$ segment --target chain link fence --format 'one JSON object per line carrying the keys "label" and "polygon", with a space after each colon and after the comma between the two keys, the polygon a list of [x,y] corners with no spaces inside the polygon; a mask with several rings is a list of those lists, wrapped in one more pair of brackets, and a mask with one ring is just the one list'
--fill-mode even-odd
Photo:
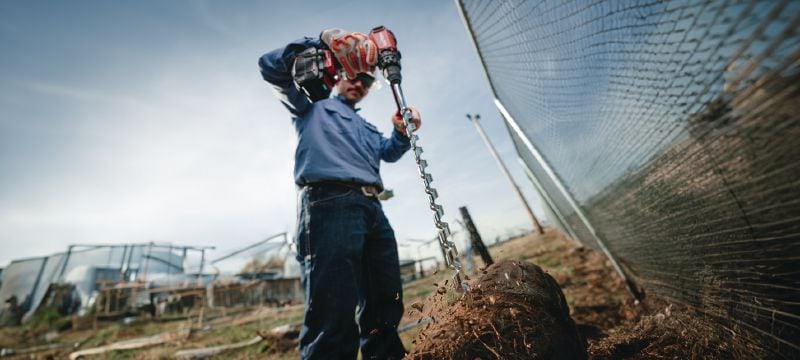
{"label": "chain link fence", "polygon": [[588,245],[603,248],[619,263],[622,271],[645,290],[693,307],[719,324],[719,335],[767,357],[800,358],[800,163],[800,32],[800,1],[583,1],[457,0],[519,154],[555,219],[564,231]]}

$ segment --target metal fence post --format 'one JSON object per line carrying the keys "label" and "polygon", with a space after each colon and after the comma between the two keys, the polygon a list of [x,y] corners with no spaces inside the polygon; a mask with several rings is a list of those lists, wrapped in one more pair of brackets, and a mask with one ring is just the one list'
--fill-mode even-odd
{"label": "metal fence post", "polygon": [[575,241],[580,241],[572,228],[568,223],[565,218],[548,193],[544,189],[539,180],[522,158],[518,158],[518,160],[526,174],[538,192],[544,200],[545,204],[557,219],[553,219],[553,221],[558,223],[563,231],[566,231],[571,238]]}
{"label": "metal fence post", "polygon": [[628,287],[633,296],[638,300],[641,300],[642,295],[633,282],[628,277],[623,270],[616,259],[605,244],[605,240],[598,234],[585,214],[572,195],[566,188],[561,180],[540,153],[500,101],[495,97],[494,101],[507,123],[517,134],[529,151],[573,209],[578,217],[591,233],[599,247],[608,258],[616,271]]}

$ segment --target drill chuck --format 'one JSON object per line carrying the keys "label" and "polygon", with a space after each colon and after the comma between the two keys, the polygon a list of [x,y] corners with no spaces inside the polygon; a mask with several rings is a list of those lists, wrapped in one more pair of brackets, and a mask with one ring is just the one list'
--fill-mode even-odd
{"label": "drill chuck", "polygon": [[400,58],[400,53],[397,51],[389,51],[387,50],[382,53],[379,58],[378,66],[383,70],[383,74],[387,81],[392,84],[397,83],[401,83],[402,79],[401,71]]}

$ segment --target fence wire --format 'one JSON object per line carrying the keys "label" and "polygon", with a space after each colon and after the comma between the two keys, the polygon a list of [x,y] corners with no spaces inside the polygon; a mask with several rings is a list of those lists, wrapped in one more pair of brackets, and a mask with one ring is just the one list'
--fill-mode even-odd
{"label": "fence wire", "polygon": [[[658,0],[582,1],[458,0],[497,99],[522,131],[511,133],[521,158],[548,196],[548,203],[574,235],[592,247],[600,239],[633,279],[646,290],[696,308],[720,324],[720,335],[770,357],[800,358],[800,182],[800,32],[800,1],[668,1]],[[542,159],[534,158],[522,137],[534,144]]]}

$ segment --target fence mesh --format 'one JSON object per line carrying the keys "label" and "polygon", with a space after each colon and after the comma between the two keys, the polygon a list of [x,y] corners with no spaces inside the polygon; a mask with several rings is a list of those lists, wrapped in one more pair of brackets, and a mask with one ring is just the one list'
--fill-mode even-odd
{"label": "fence mesh", "polygon": [[[521,157],[573,234],[591,247],[602,240],[635,281],[646,290],[696,308],[720,324],[720,334],[751,348],[777,357],[800,357],[800,209],[800,49],[800,1],[518,1],[458,0],[496,97],[521,131],[512,135]],[[522,136],[537,149],[541,157],[535,158]]]}

